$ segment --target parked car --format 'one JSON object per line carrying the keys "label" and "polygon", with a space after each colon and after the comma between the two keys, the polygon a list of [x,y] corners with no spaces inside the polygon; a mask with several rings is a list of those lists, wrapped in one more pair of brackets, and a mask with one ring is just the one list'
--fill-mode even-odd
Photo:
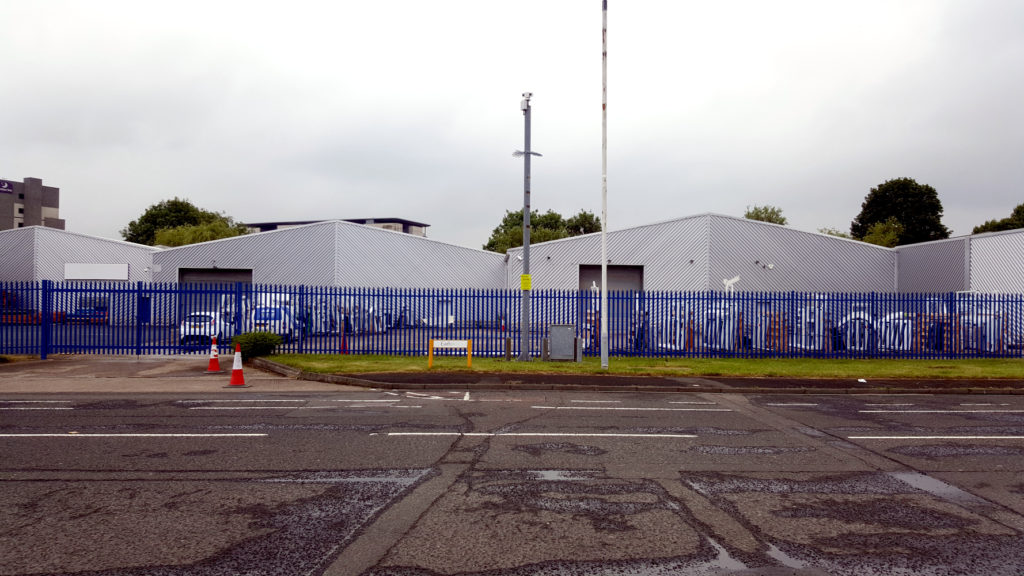
{"label": "parked car", "polygon": [[189,314],[182,322],[180,326],[180,341],[181,345],[194,344],[210,344],[214,336],[221,342],[231,334],[230,323],[217,312],[202,311]]}
{"label": "parked car", "polygon": [[295,338],[297,327],[297,321],[291,308],[283,306],[258,306],[253,309],[251,323],[254,331],[271,332],[280,335],[284,342],[290,342]]}
{"label": "parked car", "polygon": [[109,310],[104,306],[84,306],[78,308],[72,312],[67,313],[65,317],[65,322],[73,324],[109,324]]}

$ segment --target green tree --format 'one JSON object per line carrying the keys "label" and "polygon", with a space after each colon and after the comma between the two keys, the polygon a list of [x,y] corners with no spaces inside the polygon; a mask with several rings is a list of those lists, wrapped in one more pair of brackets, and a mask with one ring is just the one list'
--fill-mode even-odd
{"label": "green tree", "polygon": [[158,230],[155,237],[155,244],[160,245],[174,247],[243,235],[248,233],[248,228],[242,223],[233,223],[232,219],[226,217],[197,225],[188,225]]}
{"label": "green tree", "polygon": [[842,238],[851,239],[851,236],[847,233],[835,228],[826,227],[824,228],[820,228],[817,230],[819,233]]}
{"label": "green tree", "polygon": [[978,226],[974,227],[973,232],[975,234],[1024,228],[1024,203],[1017,205],[1009,217],[997,220],[990,220]]}
{"label": "green tree", "polygon": [[[590,212],[582,211],[567,220],[557,213],[549,210],[541,215],[535,210],[530,211],[531,245],[543,242],[600,231],[600,220]],[[523,246],[523,210],[507,211],[501,222],[493,231],[487,243],[482,246],[484,250],[503,253],[512,248]]]}
{"label": "green tree", "polygon": [[589,211],[581,210],[578,214],[566,219],[566,228],[569,236],[575,236],[593,233],[600,232],[602,228],[600,218]]}
{"label": "green tree", "polygon": [[872,225],[862,240],[864,242],[891,248],[897,246],[900,238],[903,233],[903,226],[895,217],[891,217],[883,222],[878,222]]}
{"label": "green tree", "polygon": [[783,216],[780,208],[769,205],[763,206],[756,205],[752,207],[748,206],[743,218],[783,225],[787,225],[787,219]]}
{"label": "green tree", "polygon": [[130,222],[120,233],[126,241],[148,245],[155,245],[157,232],[161,230],[181,227],[207,225],[221,220],[227,225],[225,229],[234,231],[230,236],[238,235],[242,230],[246,230],[244,224],[236,223],[230,218],[219,213],[209,211],[198,208],[189,201],[175,197],[171,200],[165,200],[151,206],[137,219]]}
{"label": "green tree", "polygon": [[893,218],[902,226],[896,245],[902,245],[948,238],[951,231],[941,223],[943,207],[934,188],[926,184],[920,184],[910,178],[897,178],[886,182],[870,190],[863,203],[861,212],[851,223],[850,234],[855,239],[864,240],[873,226]]}

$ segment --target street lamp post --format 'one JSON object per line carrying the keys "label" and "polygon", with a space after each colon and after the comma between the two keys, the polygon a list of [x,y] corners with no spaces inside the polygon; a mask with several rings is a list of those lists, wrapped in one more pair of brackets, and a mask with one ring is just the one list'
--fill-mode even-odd
{"label": "street lamp post", "polygon": [[522,95],[521,108],[525,118],[525,142],[523,151],[514,151],[513,157],[524,157],[524,196],[523,219],[523,266],[521,280],[522,299],[521,338],[519,361],[530,362],[530,292],[532,285],[530,274],[530,192],[531,170],[531,156],[543,156],[531,150],[531,113],[530,100],[533,93],[527,92]]}

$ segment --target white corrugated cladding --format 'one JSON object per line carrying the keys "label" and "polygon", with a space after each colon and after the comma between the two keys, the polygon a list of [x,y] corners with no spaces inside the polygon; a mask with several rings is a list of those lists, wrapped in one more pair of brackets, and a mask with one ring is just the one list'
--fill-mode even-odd
{"label": "white corrugated cladding", "polygon": [[[839,238],[746,219],[710,214],[705,214],[608,233],[608,252],[611,265],[640,265],[644,267],[644,289],[650,291],[724,290],[723,280],[741,276],[734,289],[742,291],[893,291],[895,253],[889,249]],[[581,264],[600,265],[600,234],[592,234],[531,246],[531,274],[533,288],[577,289],[578,269]],[[517,287],[522,268],[521,248],[509,250],[508,279],[509,287]]]}
{"label": "white corrugated cladding", "polygon": [[504,286],[504,255],[464,248],[425,238],[342,221],[330,221],[164,250],[153,259],[161,268],[154,281],[177,282],[179,268],[232,268],[253,270],[253,283],[290,285],[415,288],[500,288]]}
{"label": "white corrugated cladding", "polygon": [[346,222],[335,222],[336,240],[336,269],[334,283],[340,286],[409,288],[460,288],[491,289],[504,288],[505,267],[503,254],[467,248],[417,236]]}
{"label": "white corrugated cladding", "polygon": [[43,280],[63,281],[66,263],[111,264],[129,264],[129,281],[150,281],[148,269],[151,265],[151,254],[159,250],[152,247],[38,226],[34,226],[0,233],[0,246],[4,247],[0,252],[0,280],[38,281]]}
{"label": "white corrugated cladding", "polygon": [[893,292],[895,252],[891,249],[822,234],[797,230],[789,227],[741,218],[713,215],[711,219],[710,266],[709,276],[710,290],[724,290],[723,280],[741,277],[734,285],[736,291],[864,292]]}
{"label": "white corrugated cladding", "polygon": [[982,292],[1024,294],[1024,229],[1004,232],[970,236],[970,289]]}
{"label": "white corrugated cladding", "polygon": [[897,269],[898,273],[897,288],[900,293],[928,293],[961,291],[968,289],[968,259],[967,255],[969,236],[902,246],[897,247]]}
{"label": "white corrugated cladding", "polygon": [[13,281],[26,282],[35,280],[35,272],[34,259],[35,227],[25,228],[0,231],[0,281]]}
{"label": "white corrugated cladding", "polygon": [[[704,290],[708,288],[708,229],[710,217],[706,214],[622,230],[608,232],[608,258],[611,265],[644,265],[643,288],[648,291],[671,290]],[[600,265],[601,254],[600,233],[531,245],[530,258],[532,285],[533,289],[551,289],[574,290],[579,288],[579,265]],[[522,266],[522,247],[509,250],[508,269],[508,287],[518,289]]]}
{"label": "white corrugated cladding", "polygon": [[218,240],[169,249],[154,255],[154,263],[158,265],[160,271],[154,275],[154,280],[160,282],[179,282],[179,268],[191,268],[252,269],[253,283],[287,285],[297,284],[314,285],[331,285],[334,277],[334,230],[333,221]]}

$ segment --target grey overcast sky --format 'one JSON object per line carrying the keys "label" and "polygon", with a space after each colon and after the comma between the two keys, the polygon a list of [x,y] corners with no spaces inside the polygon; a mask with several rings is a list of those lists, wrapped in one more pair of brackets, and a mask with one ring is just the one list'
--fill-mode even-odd
{"label": "grey overcast sky", "polygon": [[[522,91],[533,92],[532,148],[545,156],[532,162],[532,207],[572,215],[582,209],[601,214],[601,0],[263,1],[0,0],[0,178],[38,177],[62,190],[60,212],[70,231],[120,239],[119,230],[154,203],[177,196],[243,221],[397,217],[430,223],[429,237],[479,249],[505,213],[522,206],[523,168],[512,152],[523,147]],[[945,210],[943,221],[957,236],[988,219],[1007,217],[1024,196],[1024,3],[1017,0],[757,0],[751,1],[609,0],[608,208],[611,231],[710,211],[740,217],[749,205],[779,206],[793,228],[810,231],[827,226],[847,231],[869,189],[891,178],[910,177],[936,188]]]}

